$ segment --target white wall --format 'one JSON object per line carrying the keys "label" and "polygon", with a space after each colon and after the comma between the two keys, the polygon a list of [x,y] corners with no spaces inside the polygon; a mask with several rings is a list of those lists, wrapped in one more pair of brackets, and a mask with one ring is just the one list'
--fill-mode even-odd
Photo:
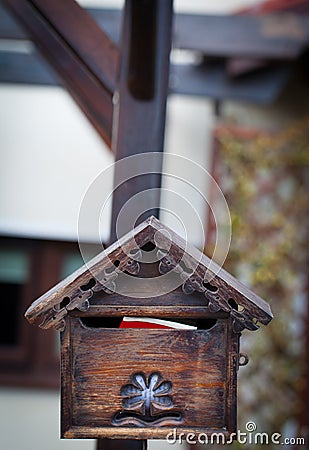
{"label": "white wall", "polygon": [[[30,236],[48,237],[73,240],[77,240],[77,225],[80,202],[89,184],[105,166],[113,162],[112,154],[106,147],[70,97],[63,89],[55,87],[38,87],[10,86],[2,84],[0,88],[0,101],[2,106],[0,110],[1,161],[0,170],[0,233]],[[108,214],[106,220],[105,236],[108,236]]]}
{"label": "white wall", "polygon": [[[0,391],[0,448],[3,450],[60,450],[94,450],[96,446],[96,440],[60,439],[60,401],[59,394],[55,392],[24,389],[6,389],[2,388]],[[163,441],[149,441],[149,450],[163,450],[171,447]],[[174,450],[184,449],[184,445],[175,444],[171,448]]]}
{"label": "white wall", "polygon": [[1,417],[0,430],[1,436],[0,440],[2,449],[9,450],[37,450],[41,449],[50,450],[67,449],[82,450],[95,449],[94,441],[88,440],[59,440],[60,421],[59,410],[60,406],[59,399],[59,394],[56,392],[16,389],[0,389],[0,419]]}
{"label": "white wall", "polygon": [[188,159],[187,164],[175,158],[167,158],[164,167],[164,172],[168,174],[163,180],[163,191],[161,199],[161,220],[197,247],[203,248],[206,227],[207,205],[206,200],[208,188],[208,182],[204,169],[209,169],[212,143],[212,134],[215,121],[212,102],[202,98],[195,98],[176,96],[171,96],[168,100],[165,154],[177,155]]}
{"label": "white wall", "polygon": [[[199,0],[174,0],[174,8],[176,12],[181,11],[186,11],[194,13],[205,13],[223,14],[234,11],[237,9],[247,6],[255,5],[264,1],[265,0],[219,0],[215,1]],[[100,6],[121,8],[124,4],[124,0],[77,0],[81,5],[86,6],[100,7]]]}

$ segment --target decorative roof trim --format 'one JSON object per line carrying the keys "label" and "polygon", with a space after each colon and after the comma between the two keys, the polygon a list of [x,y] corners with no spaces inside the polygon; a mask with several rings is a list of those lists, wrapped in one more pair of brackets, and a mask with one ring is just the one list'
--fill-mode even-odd
{"label": "decorative roof trim", "polygon": [[108,293],[113,292],[116,279],[120,273],[125,271],[133,275],[137,275],[140,269],[140,248],[149,241],[159,244],[158,253],[160,259],[159,270],[163,275],[173,269],[183,279],[182,288],[184,293],[188,294],[194,291],[204,293],[206,299],[205,308],[214,313],[220,310],[227,312],[233,317],[234,328],[235,332],[240,332],[245,328],[252,330],[259,328],[257,322],[267,325],[273,317],[269,305],[214,262],[167,227],[154,217],[151,217],[113,244],[67,278],[58,284],[38,299],[30,306],[25,315],[30,323],[42,318],[41,328],[48,328],[53,327],[59,330],[63,330],[65,325],[65,318],[69,311],[76,309],[86,311],[89,306],[89,300],[94,292],[103,291]]}

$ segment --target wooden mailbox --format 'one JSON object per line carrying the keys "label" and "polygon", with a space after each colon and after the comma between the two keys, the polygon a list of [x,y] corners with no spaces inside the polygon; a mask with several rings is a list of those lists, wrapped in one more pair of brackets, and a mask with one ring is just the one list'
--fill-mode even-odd
{"label": "wooden mailbox", "polygon": [[[33,303],[25,314],[30,323],[42,319],[41,328],[53,327],[61,331],[61,353],[62,437],[73,438],[163,439],[176,429],[178,433],[204,433],[221,432],[228,435],[236,431],[237,373],[240,360],[239,339],[242,329],[256,330],[259,322],[265,325],[273,318],[269,305],[226,272],[156,219],[151,217]],[[124,317],[152,318],[196,325],[196,329],[162,329],[118,328]]]}

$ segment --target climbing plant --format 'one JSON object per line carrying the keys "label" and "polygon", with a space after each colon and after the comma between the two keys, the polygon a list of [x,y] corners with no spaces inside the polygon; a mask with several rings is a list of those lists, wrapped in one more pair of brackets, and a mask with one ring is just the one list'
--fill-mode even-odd
{"label": "climbing plant", "polygon": [[[304,359],[305,346],[304,341],[306,315],[308,310],[306,294],[308,270],[308,235],[309,139],[309,117],[277,133],[222,127],[216,131],[217,152],[215,174],[228,202],[232,221],[232,243],[225,267],[263,298],[270,302],[274,315],[272,323],[261,332],[257,331],[254,336],[244,333],[241,350],[247,352],[251,358],[249,365],[240,369],[239,412],[239,424],[244,430],[246,422],[254,420],[260,432],[288,434],[299,432],[298,424],[301,415],[302,399],[306,382]],[[213,241],[210,234],[209,244]],[[208,245],[207,252],[212,252]]]}

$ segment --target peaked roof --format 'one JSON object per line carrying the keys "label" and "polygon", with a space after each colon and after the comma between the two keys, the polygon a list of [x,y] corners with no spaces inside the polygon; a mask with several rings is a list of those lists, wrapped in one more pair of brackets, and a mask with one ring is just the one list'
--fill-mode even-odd
{"label": "peaked roof", "polygon": [[[234,320],[234,331],[239,332],[246,328],[252,330],[259,328],[257,322],[267,325],[273,317],[269,305],[235,278],[174,232],[152,216],[128,233],[75,272],[32,303],[25,315],[31,324],[38,319],[44,320],[39,327],[47,329],[53,327],[59,330],[64,329],[66,316],[68,312],[76,308],[85,312],[89,306],[89,300],[94,292],[103,291],[110,293],[115,289],[114,281],[120,273],[126,272],[132,275],[137,275],[140,269],[139,259],[142,253],[140,248],[150,241],[156,244],[160,260],[159,267],[161,275],[172,271],[179,274],[184,294],[189,294],[194,291],[202,292],[205,296],[205,307],[211,312],[222,310],[232,315]],[[231,306],[231,298],[234,304]]]}

